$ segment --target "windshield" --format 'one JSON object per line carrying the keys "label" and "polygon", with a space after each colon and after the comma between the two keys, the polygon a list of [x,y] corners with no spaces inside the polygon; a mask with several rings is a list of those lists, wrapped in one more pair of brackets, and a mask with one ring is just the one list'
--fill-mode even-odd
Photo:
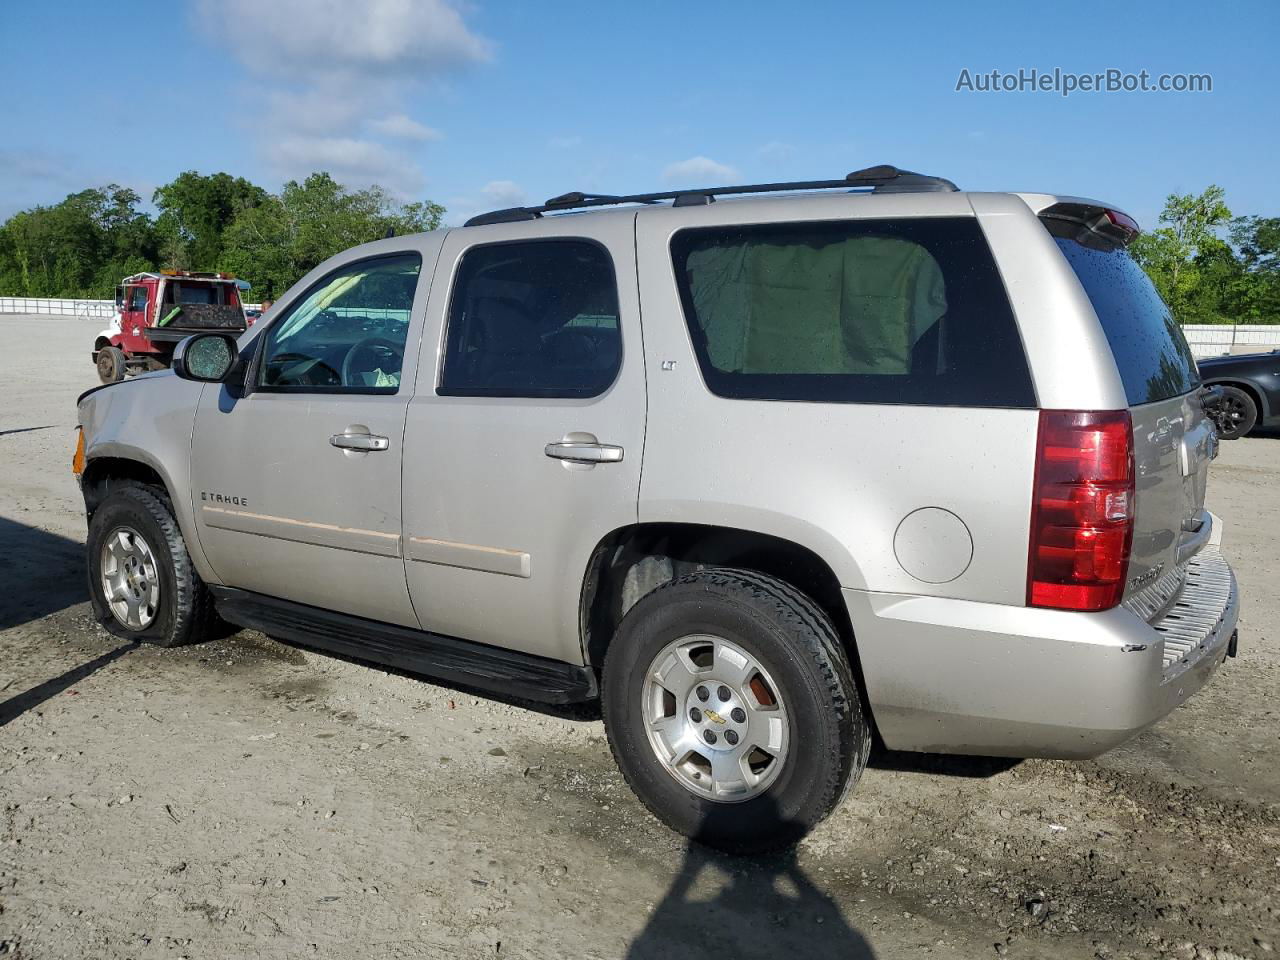
{"label": "windshield", "polygon": [[1131,407],[1189,393],[1200,384],[1195,360],[1180,328],[1146,274],[1123,247],[1102,248],[1085,245],[1075,239],[1059,236],[1055,239],[1086,291],[1111,347]]}

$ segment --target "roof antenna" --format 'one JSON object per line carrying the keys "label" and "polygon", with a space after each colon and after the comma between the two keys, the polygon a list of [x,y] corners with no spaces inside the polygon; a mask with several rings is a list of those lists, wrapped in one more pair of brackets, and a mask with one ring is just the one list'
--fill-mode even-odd
{"label": "roof antenna", "polygon": [[392,226],[388,226],[384,235],[384,239],[389,239],[395,237],[395,229],[394,225],[390,225]]}

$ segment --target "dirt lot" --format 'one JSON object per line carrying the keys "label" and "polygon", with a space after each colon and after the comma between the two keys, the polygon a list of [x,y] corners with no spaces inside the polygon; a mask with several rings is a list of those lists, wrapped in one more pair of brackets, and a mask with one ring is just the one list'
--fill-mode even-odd
{"label": "dirt lot", "polygon": [[242,633],[215,644],[173,651],[123,646],[89,620],[81,555],[84,522],[69,465],[75,396],[96,382],[88,354],[96,324],[85,321],[2,317],[5,342],[27,340],[32,323],[56,364],[42,365],[9,350],[0,357],[0,730],[0,953],[26,958],[543,957],[595,958],[814,957],[1261,958],[1280,950],[1280,655],[1276,648],[1280,590],[1280,438],[1252,438],[1224,445],[1209,491],[1244,593],[1241,651],[1197,698],[1137,739],[1094,763],[1008,762],[879,755],[848,802],[791,857],[738,862],[686,846],[648,816],[615,773],[597,716],[529,710]]}

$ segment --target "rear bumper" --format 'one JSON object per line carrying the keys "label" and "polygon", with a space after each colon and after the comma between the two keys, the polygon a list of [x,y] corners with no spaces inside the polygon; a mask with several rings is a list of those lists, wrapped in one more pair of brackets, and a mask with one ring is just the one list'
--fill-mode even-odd
{"label": "rear bumper", "polygon": [[1238,620],[1239,598],[1232,572],[1213,545],[1192,560],[1192,570],[1172,606],[1151,624],[1124,607],[1092,614],[999,605],[940,598],[844,591],[857,641],[869,700],[883,740],[892,749],[1021,757],[1091,758],[1121,743],[1170,712],[1199,689],[1223,661]]}

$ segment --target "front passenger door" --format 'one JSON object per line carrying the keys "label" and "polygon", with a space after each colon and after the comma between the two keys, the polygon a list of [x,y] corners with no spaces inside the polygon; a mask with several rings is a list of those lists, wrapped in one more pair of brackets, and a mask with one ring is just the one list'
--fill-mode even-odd
{"label": "front passenger door", "polygon": [[405,418],[422,312],[413,310],[423,266],[419,252],[407,251],[345,264],[320,279],[275,317],[261,336],[248,393],[237,400],[224,388],[206,388],[197,414],[192,452],[193,498],[200,542],[211,566],[226,585],[349,614],[407,626],[417,626],[405,582],[400,542],[401,465]]}

